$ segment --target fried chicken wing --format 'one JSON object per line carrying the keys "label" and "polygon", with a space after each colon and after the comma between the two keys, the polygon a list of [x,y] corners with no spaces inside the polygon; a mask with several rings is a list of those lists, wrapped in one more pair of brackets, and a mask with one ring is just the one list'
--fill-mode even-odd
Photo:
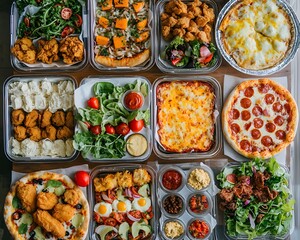
{"label": "fried chicken wing", "polygon": [[215,18],[214,9],[209,7],[207,4],[203,3],[202,6],[203,13],[204,17],[206,17],[210,23],[214,23],[213,22]]}
{"label": "fried chicken wing", "polygon": [[74,127],[74,119],[73,112],[70,111],[66,113],[66,120],[65,124],[68,128],[73,129]]}
{"label": "fried chicken wing", "polygon": [[52,114],[49,110],[45,110],[42,115],[41,122],[41,128],[44,128],[50,125],[51,125],[51,120]]}
{"label": "fried chicken wing", "polygon": [[57,204],[56,204],[53,210],[53,217],[60,221],[61,222],[66,222],[71,220],[75,213],[75,208],[74,208],[68,204],[65,204],[59,203]]}
{"label": "fried chicken wing", "polygon": [[34,46],[32,40],[26,37],[20,39],[19,40],[18,38],[11,50],[12,54],[16,56],[18,60],[27,63],[32,64],[36,62],[36,51]]}
{"label": "fried chicken wing", "polygon": [[135,185],[141,186],[145,184],[150,182],[151,180],[151,176],[148,172],[147,170],[140,168],[139,169],[135,169],[133,173],[133,181]]}
{"label": "fried chicken wing", "polygon": [[63,238],[65,235],[65,229],[62,223],[60,222],[55,218],[50,215],[47,211],[38,209],[33,215],[34,222],[46,230],[46,232],[50,232],[51,233],[55,236],[59,238]]}
{"label": "fried chicken wing", "polygon": [[192,41],[196,39],[195,34],[194,36],[191,32],[187,32],[183,37],[186,42]]}
{"label": "fried chicken wing", "polygon": [[25,121],[24,125],[29,128],[34,127],[37,125],[40,115],[38,111],[36,110],[34,110],[32,111],[26,115],[25,120]]}
{"label": "fried chicken wing", "polygon": [[26,184],[22,182],[19,182],[17,186],[17,190],[16,191],[17,195],[20,200],[22,205],[25,209],[27,212],[31,213],[35,211],[36,207],[36,194],[37,196],[36,189],[36,185]]}
{"label": "fried chicken wing", "polygon": [[17,126],[15,127],[14,128],[14,138],[18,141],[22,141],[27,138],[26,129],[25,127],[21,126]]}
{"label": "fried chicken wing", "polygon": [[72,206],[74,206],[78,204],[80,199],[80,195],[79,194],[76,190],[72,189],[68,189],[70,190],[66,190],[64,194],[64,201]]}
{"label": "fried chicken wing", "polygon": [[60,44],[59,50],[63,57],[63,61],[67,64],[71,64],[82,61],[83,59],[84,52],[84,48],[83,44],[79,39],[78,37],[68,37],[64,39],[63,39]]}
{"label": "fried chicken wing", "polygon": [[133,182],[132,175],[127,169],[126,171],[122,173],[123,172],[117,172],[116,175],[118,186],[122,188],[126,188],[131,187],[133,186]]}
{"label": "fried chicken wing", "polygon": [[42,139],[42,132],[40,128],[36,126],[35,127],[29,128],[28,127],[27,132],[31,140],[34,141],[38,142],[39,141]]}
{"label": "fried chicken wing", "polygon": [[42,129],[42,138],[45,139],[47,138],[52,141],[56,140],[56,132],[57,132],[56,128],[51,125],[47,126],[43,131]]}
{"label": "fried chicken wing", "polygon": [[66,125],[65,124],[65,113],[63,111],[59,110],[60,111],[56,111],[52,116],[52,123],[53,125],[58,127]]}
{"label": "fried chicken wing", "polygon": [[19,110],[13,110],[11,114],[12,124],[16,126],[23,124],[23,122],[25,118],[25,112],[21,109],[17,109]]}
{"label": "fried chicken wing", "polygon": [[59,59],[58,52],[59,46],[57,40],[54,38],[50,40],[49,41],[40,39],[38,42],[38,50],[37,59],[40,60],[45,63],[50,64],[53,62],[58,61]]}
{"label": "fried chicken wing", "polygon": [[196,35],[197,39],[207,43],[209,42],[206,34],[204,31],[200,31],[196,33]]}
{"label": "fried chicken wing", "polygon": [[56,136],[58,140],[59,139],[65,139],[72,138],[73,136],[73,131],[68,128],[69,127],[64,126],[63,127],[58,129],[57,132]]}
{"label": "fried chicken wing", "polygon": [[37,207],[43,210],[51,210],[58,202],[58,196],[57,198],[56,194],[49,192],[40,192],[37,196]]}

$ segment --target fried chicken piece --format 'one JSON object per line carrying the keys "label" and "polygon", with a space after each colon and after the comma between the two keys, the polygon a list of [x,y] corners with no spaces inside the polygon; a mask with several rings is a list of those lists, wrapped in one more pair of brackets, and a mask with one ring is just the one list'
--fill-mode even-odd
{"label": "fried chicken piece", "polygon": [[214,9],[209,7],[207,4],[203,3],[202,6],[203,13],[204,17],[206,17],[208,20],[208,22],[213,23],[213,22],[215,18]]}
{"label": "fried chicken piece", "polygon": [[189,19],[193,19],[195,17],[193,13],[188,11],[189,12],[180,14],[180,17],[187,17]]}
{"label": "fried chicken piece", "polygon": [[40,115],[38,111],[36,110],[34,110],[32,111],[26,115],[25,120],[25,121],[24,125],[29,128],[34,127],[36,126],[40,116],[38,115]]}
{"label": "fried chicken piece", "polygon": [[119,187],[124,188],[132,187],[133,185],[133,180],[132,175],[127,169],[126,171],[122,173],[123,172],[117,172],[116,175],[117,180],[118,184]]}
{"label": "fried chicken piece", "polygon": [[192,33],[196,33],[200,30],[199,29],[197,25],[192,19],[190,22],[189,28],[188,26],[187,30],[188,32]]}
{"label": "fried chicken piece", "polygon": [[196,39],[195,35],[191,34],[193,33],[187,32],[183,37],[186,42],[188,42],[192,41]]}
{"label": "fried chicken piece", "polygon": [[145,184],[150,182],[151,180],[151,176],[148,172],[148,171],[142,168],[138,168],[140,169],[135,169],[133,173],[133,181],[135,185],[141,186]]}
{"label": "fried chicken piece", "polygon": [[66,125],[65,124],[65,114],[64,112],[59,110],[60,111],[56,111],[52,116],[52,123],[53,125],[58,127]]}
{"label": "fried chicken piece", "polygon": [[176,26],[180,28],[188,28],[190,23],[190,18],[186,17],[181,17],[183,18],[178,19]]}
{"label": "fried chicken piece", "polygon": [[114,188],[118,187],[117,180],[117,179],[114,174],[109,174],[102,178],[94,178],[94,182],[95,190],[96,192],[100,192],[114,189]]}
{"label": "fried chicken piece", "polygon": [[27,138],[26,132],[26,128],[22,126],[17,126],[15,127],[14,128],[14,138],[18,141],[22,141]]}
{"label": "fried chicken piece", "polygon": [[185,29],[179,28],[175,28],[174,30],[173,28],[172,34],[175,36],[183,37],[186,32]]}
{"label": "fried chicken piece", "polygon": [[162,35],[164,39],[168,41],[172,39],[173,37],[172,33],[171,32],[171,28],[168,26],[163,26],[162,29]]}
{"label": "fried chicken piece", "polygon": [[60,221],[61,222],[66,222],[71,220],[75,213],[75,208],[74,208],[68,204],[65,204],[59,203],[57,204],[56,204],[53,210],[53,217]]}
{"label": "fried chicken piece", "polygon": [[42,115],[41,122],[41,128],[44,128],[50,125],[51,125],[51,120],[52,114],[49,110],[45,110]]}
{"label": "fried chicken piece", "polygon": [[63,127],[58,129],[57,132],[56,136],[58,140],[59,139],[65,139],[72,138],[73,136],[73,131],[68,128],[69,127],[64,126]]}
{"label": "fried chicken piece", "polygon": [[38,50],[37,59],[42,61],[44,63],[51,64],[51,63],[59,60],[58,52],[59,46],[57,40],[54,38],[50,40],[49,41],[40,39],[38,42]]}
{"label": "fried chicken piece", "polygon": [[68,37],[64,39],[63,39],[60,44],[59,51],[62,55],[63,57],[63,61],[67,64],[71,64],[82,61],[83,59],[84,52],[84,48],[83,44],[79,39],[78,37]]}
{"label": "fried chicken piece", "polygon": [[[202,15],[202,10],[198,5],[197,3],[193,2],[191,3],[186,4],[188,5],[188,9],[187,11],[192,13],[195,17]],[[202,4],[201,2],[200,6]]]}
{"label": "fried chicken piece", "polygon": [[207,43],[209,43],[206,33],[204,31],[200,31],[196,33],[196,35],[197,39]]}
{"label": "fried chicken piece", "polygon": [[49,192],[40,192],[37,196],[37,207],[43,210],[51,210],[58,202],[58,196],[57,198],[56,194]]}
{"label": "fried chicken piece", "polygon": [[25,118],[25,112],[21,109],[17,109],[19,110],[14,110],[11,112],[11,116],[12,120],[11,120],[13,125],[17,126],[23,124],[23,122]]}
{"label": "fried chicken piece", "polygon": [[209,19],[207,17],[203,16],[198,16],[195,20],[195,21],[199,28],[200,27],[204,27],[209,21]]}
{"label": "fried chicken piece", "polygon": [[11,50],[12,54],[16,56],[18,60],[27,63],[32,64],[36,62],[36,51],[34,46],[32,40],[26,37],[20,39],[19,40],[18,38]]}
{"label": "fried chicken piece", "polygon": [[53,217],[46,211],[38,209],[33,215],[34,222],[46,230],[46,232],[50,232],[51,233],[55,236],[59,238],[63,238],[65,235],[65,229],[62,223],[60,223],[57,219]]}
{"label": "fried chicken piece", "polygon": [[162,25],[165,26],[173,27],[174,26],[177,24],[178,20],[171,16],[171,17],[168,18],[163,21],[162,20]]}
{"label": "fried chicken piece", "polygon": [[160,18],[162,22],[170,17],[171,16],[166,13],[162,13],[160,17]]}
{"label": "fried chicken piece", "polygon": [[19,182],[17,186],[16,193],[17,191],[17,196],[20,200],[22,205],[25,209],[27,212],[31,213],[35,211],[36,207],[36,194],[37,196],[36,190],[36,186],[31,184],[26,184],[22,182]]}
{"label": "fried chicken piece", "polygon": [[171,13],[173,12],[178,15],[185,13],[187,13],[187,5],[180,0],[171,0],[170,2],[165,5],[165,12],[167,13]]}
{"label": "fried chicken piece", "polygon": [[206,34],[208,40],[210,43],[212,38],[211,35],[211,30],[212,32],[211,26],[207,24],[207,25],[204,26],[203,30]]}
{"label": "fried chicken piece", "polygon": [[28,135],[29,135],[31,140],[34,141],[38,142],[39,141],[42,139],[41,129],[39,127],[35,126],[36,127],[28,128],[27,131]]}
{"label": "fried chicken piece", "polygon": [[57,132],[56,128],[51,125],[50,125],[45,128],[47,129],[42,130],[42,138],[45,139],[47,138],[52,141],[56,140],[56,132]]}
{"label": "fried chicken piece", "polygon": [[68,189],[70,190],[66,190],[64,194],[64,201],[74,207],[79,203],[80,197],[79,193],[76,190],[72,189]]}
{"label": "fried chicken piece", "polygon": [[73,129],[74,127],[74,119],[73,112],[70,112],[70,111],[66,113],[66,120],[65,124],[69,129]]}

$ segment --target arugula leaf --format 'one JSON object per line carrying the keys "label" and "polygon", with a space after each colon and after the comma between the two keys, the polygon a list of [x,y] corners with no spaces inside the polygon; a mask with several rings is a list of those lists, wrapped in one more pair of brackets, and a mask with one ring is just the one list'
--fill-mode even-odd
{"label": "arugula leaf", "polygon": [[28,226],[27,224],[23,223],[18,227],[18,233],[21,234],[25,234],[27,232]]}
{"label": "arugula leaf", "polygon": [[57,180],[48,180],[46,186],[47,187],[52,187],[56,188],[61,186],[62,184],[62,182]]}

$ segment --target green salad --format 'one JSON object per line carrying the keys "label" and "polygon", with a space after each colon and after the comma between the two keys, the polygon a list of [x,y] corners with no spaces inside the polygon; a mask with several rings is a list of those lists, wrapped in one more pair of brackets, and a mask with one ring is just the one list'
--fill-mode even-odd
{"label": "green salad", "polygon": [[268,161],[257,159],[243,163],[238,166],[234,165],[226,167],[216,176],[220,184],[221,190],[219,194],[220,200],[219,207],[224,211],[226,228],[227,234],[231,237],[248,237],[248,239],[253,239],[260,236],[273,236],[281,237],[289,233],[292,217],[292,212],[295,201],[291,196],[288,186],[288,175],[283,167],[278,164],[274,157]]}
{"label": "green salad", "polygon": [[130,131],[137,132],[141,131],[146,126],[150,125],[150,112],[149,108],[145,110],[138,109],[133,111],[129,111],[123,106],[122,99],[124,93],[130,90],[141,93],[145,98],[148,94],[148,84],[137,79],[134,83],[129,83],[122,86],[117,86],[109,82],[98,82],[93,85],[93,92],[94,96],[87,100],[87,107],[83,108],[79,108],[76,118],[80,127],[79,131],[74,134],[74,148],[82,152],[83,157],[86,157],[90,155],[97,159],[106,158],[122,158],[126,152],[126,144],[125,137]]}

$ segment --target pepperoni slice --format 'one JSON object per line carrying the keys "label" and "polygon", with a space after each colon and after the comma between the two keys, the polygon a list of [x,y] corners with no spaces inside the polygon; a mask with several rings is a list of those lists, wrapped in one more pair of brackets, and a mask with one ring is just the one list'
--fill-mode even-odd
{"label": "pepperoni slice", "polygon": [[264,146],[268,147],[272,145],[273,143],[273,141],[271,137],[269,136],[264,136],[263,138],[262,136],[261,142]]}
{"label": "pepperoni slice", "polygon": [[249,111],[245,110],[244,109],[241,113],[241,116],[242,120],[246,121],[250,119],[251,117],[251,113]]}
{"label": "pepperoni slice", "polygon": [[244,126],[245,130],[248,131],[251,126],[251,121],[250,123],[246,123]]}
{"label": "pepperoni slice", "polygon": [[262,108],[260,106],[256,105],[255,105],[252,110],[252,113],[256,116],[258,116],[262,114],[263,112]]}
{"label": "pepperoni slice", "polygon": [[279,116],[278,116],[274,119],[274,123],[279,126],[282,126],[284,122],[284,121],[283,117]]}
{"label": "pepperoni slice", "polygon": [[265,102],[268,104],[272,104],[275,100],[275,96],[272,94],[266,94],[265,97]]}
{"label": "pepperoni slice", "polygon": [[251,145],[249,141],[247,140],[242,140],[240,143],[240,145],[241,149],[242,149],[248,152],[251,151]]}
{"label": "pepperoni slice", "polygon": [[259,130],[258,129],[254,129],[252,130],[251,131],[251,136],[254,137],[252,138],[256,140],[260,138],[261,136],[261,134]]}
{"label": "pepperoni slice", "polygon": [[279,103],[281,102],[275,102],[273,105],[273,110],[276,112],[281,112],[283,108],[283,106]]}
{"label": "pepperoni slice", "polygon": [[254,92],[254,91],[252,87],[249,87],[245,89],[244,93],[245,97],[249,97],[249,98],[253,96]]}
{"label": "pepperoni slice", "polygon": [[285,106],[284,107],[287,113],[289,114],[291,109],[289,104],[287,103],[283,105]]}
{"label": "pepperoni slice", "polygon": [[261,93],[267,93],[270,87],[269,86],[269,85],[264,84],[260,84],[258,88],[258,91]]}
{"label": "pepperoni slice", "polygon": [[256,146],[252,146],[252,152],[257,152],[258,150],[258,148]]}
{"label": "pepperoni slice", "polygon": [[263,111],[263,115],[266,116],[268,116],[269,118],[270,115],[267,109],[264,109]]}
{"label": "pepperoni slice", "polygon": [[249,108],[251,105],[251,100],[248,98],[245,98],[241,99],[240,103],[243,108]]}
{"label": "pepperoni slice", "polygon": [[236,134],[240,132],[240,126],[238,124],[234,123],[232,124],[231,125],[231,130]]}
{"label": "pepperoni slice", "polygon": [[278,132],[277,130],[275,134],[277,139],[284,140],[286,137],[286,133],[282,130],[278,130]]}
{"label": "pepperoni slice", "polygon": [[254,127],[257,128],[261,128],[262,127],[264,123],[262,119],[256,118],[252,121],[254,122]]}
{"label": "pepperoni slice", "polygon": [[238,119],[240,115],[240,114],[239,110],[235,109],[233,109],[232,112],[232,118],[234,119]]}
{"label": "pepperoni slice", "polygon": [[276,127],[275,124],[268,122],[270,123],[265,124],[267,125],[265,126],[267,131],[271,133],[275,131]]}

